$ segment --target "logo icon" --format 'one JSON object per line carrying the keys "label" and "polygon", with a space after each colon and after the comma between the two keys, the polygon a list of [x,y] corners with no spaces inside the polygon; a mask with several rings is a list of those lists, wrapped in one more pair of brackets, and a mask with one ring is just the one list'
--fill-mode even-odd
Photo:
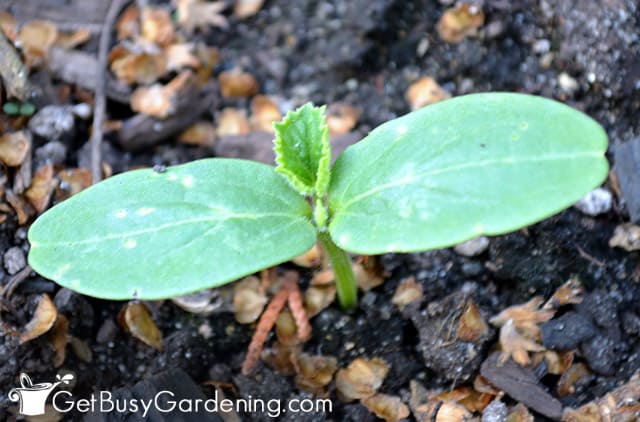
{"label": "logo icon", "polygon": [[31,379],[26,373],[20,373],[20,387],[12,389],[8,395],[9,399],[14,402],[19,402],[19,413],[23,415],[33,416],[45,414],[45,403],[48,397],[55,388],[61,384],[68,384],[73,380],[74,376],[70,374],[60,375],[56,375],[56,382],[52,383],[43,383],[33,384]]}

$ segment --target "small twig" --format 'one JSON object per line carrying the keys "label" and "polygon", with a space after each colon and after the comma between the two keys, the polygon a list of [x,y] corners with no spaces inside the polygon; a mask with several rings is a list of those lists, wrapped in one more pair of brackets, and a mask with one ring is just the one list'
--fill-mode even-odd
{"label": "small twig", "polygon": [[578,244],[574,243],[574,245],[578,251],[580,256],[590,262],[601,268],[606,266],[608,265],[600,260],[599,260],[588,253],[581,248]]}
{"label": "small twig", "polygon": [[249,346],[248,351],[242,366],[242,375],[250,375],[257,363],[262,350],[269,334],[274,325],[277,318],[284,306],[289,296],[289,291],[286,287],[278,291],[271,300],[267,308],[262,314],[259,321]]}
{"label": "small twig", "polygon": [[4,290],[2,295],[6,298],[10,298],[13,293],[19,285],[27,279],[31,273],[32,269],[28,264],[24,268],[12,276],[7,283]]}
{"label": "small twig", "polygon": [[117,17],[124,4],[125,0],[111,0],[111,2],[101,31],[98,54],[98,65],[94,101],[94,111],[92,127],[92,132],[90,140],[91,152],[91,168],[93,183],[99,182],[102,178],[101,163],[101,144],[103,133],[103,124],[105,119],[106,107],[105,87],[107,60],[112,28]]}
{"label": "small twig", "polygon": [[134,116],[124,121],[122,127],[118,132],[117,141],[122,148],[127,151],[136,151],[146,148],[150,148],[168,139],[173,135],[180,132],[192,124],[206,111],[216,108],[217,97],[215,84],[210,84],[199,90],[194,89],[179,98],[175,114],[163,120],[141,113]]}
{"label": "small twig", "polygon": [[10,95],[15,97],[22,101],[29,100],[33,93],[33,88],[28,80],[28,72],[11,43],[6,37],[2,31],[0,31],[0,57],[3,57],[0,61],[0,74],[4,82],[5,88]]}

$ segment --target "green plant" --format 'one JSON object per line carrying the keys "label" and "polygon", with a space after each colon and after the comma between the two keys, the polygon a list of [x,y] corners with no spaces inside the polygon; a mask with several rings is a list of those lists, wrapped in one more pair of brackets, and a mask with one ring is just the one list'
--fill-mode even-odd
{"label": "green plant", "polygon": [[172,167],[165,171],[137,170],[112,177],[61,203],[42,215],[31,227],[29,262],[34,270],[60,284],[90,296],[114,299],[155,299],[181,295],[228,282],[303,253],[319,240],[327,251],[335,271],[340,302],[346,309],[356,304],[356,288],[347,251],[364,254],[419,251],[449,246],[483,234],[498,235],[531,224],[566,208],[604,180],[609,166],[606,160],[607,137],[603,129],[589,117],[555,101],[521,94],[489,93],[463,96],[435,104],[385,123],[343,153],[332,168],[324,109],[308,104],[289,114],[276,127],[275,145],[277,168],[244,160],[212,158]]}

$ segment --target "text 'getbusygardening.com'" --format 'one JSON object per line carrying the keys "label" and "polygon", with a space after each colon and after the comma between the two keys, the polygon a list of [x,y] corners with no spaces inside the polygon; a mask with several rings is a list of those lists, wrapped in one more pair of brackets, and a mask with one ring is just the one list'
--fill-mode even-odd
{"label": "text 'getbusygardening.com'", "polygon": [[62,390],[55,393],[52,398],[52,405],[55,410],[62,413],[76,412],[81,413],[120,413],[137,414],[145,418],[151,410],[164,414],[174,412],[193,414],[200,412],[217,413],[225,413],[232,412],[248,414],[262,413],[275,419],[285,413],[331,413],[334,405],[330,399],[292,399],[285,402],[279,399],[241,398],[235,399],[219,398],[216,390],[213,398],[203,399],[175,398],[175,394],[170,391],[161,391],[151,398],[147,399],[135,398],[116,398],[110,391],[100,391],[85,399],[74,399],[70,392]]}

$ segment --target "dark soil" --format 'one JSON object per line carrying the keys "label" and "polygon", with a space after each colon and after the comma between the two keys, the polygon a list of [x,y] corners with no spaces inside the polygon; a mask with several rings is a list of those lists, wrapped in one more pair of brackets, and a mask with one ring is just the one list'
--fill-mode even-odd
{"label": "dark soil", "polygon": [[[222,50],[222,69],[239,64],[257,76],[263,93],[278,96],[296,105],[310,100],[318,104],[344,101],[362,109],[357,131],[363,134],[384,121],[410,111],[403,94],[412,81],[429,74],[454,95],[482,91],[519,91],[559,99],[591,115],[606,128],[613,146],[640,136],[640,10],[635,0],[483,0],[486,21],[479,34],[454,45],[441,41],[434,27],[449,2],[373,0],[298,1],[268,0],[257,16],[201,36]],[[407,398],[411,379],[420,381],[427,389],[448,388],[473,380],[498,339],[496,330],[474,347],[473,354],[456,343],[440,348],[443,334],[439,326],[471,297],[487,319],[513,304],[524,303],[539,294],[547,298],[564,282],[576,275],[588,291],[583,304],[565,307],[555,318],[572,328],[556,342],[547,339],[550,348],[579,350],[576,359],[586,363],[594,375],[578,385],[575,393],[561,398],[563,406],[577,407],[612,390],[640,369],[640,271],[638,255],[607,246],[615,226],[629,219],[620,197],[611,212],[593,218],[571,209],[524,230],[492,239],[487,252],[469,259],[449,249],[410,255],[386,255],[380,259],[391,276],[383,285],[363,295],[355,312],[347,315],[334,304],[312,320],[313,338],[303,346],[309,353],[335,356],[344,368],[356,357],[381,357],[391,366],[380,392]],[[5,305],[4,319],[22,327],[31,316],[37,294],[46,292],[56,297],[57,308],[70,319],[70,333],[88,342],[94,358],[87,364],[69,352],[63,367],[78,376],[74,391],[77,396],[129,386],[169,368],[182,368],[196,383],[212,380],[235,385],[238,396],[288,399],[301,394],[292,381],[261,363],[253,378],[238,374],[254,328],[237,323],[232,313],[222,312],[206,317],[189,314],[167,301],[154,310],[154,317],[164,336],[164,352],[154,350],[125,333],[116,321],[122,304],[65,293],[53,283],[32,275]],[[7,393],[22,371],[36,379],[49,380],[56,372],[51,363],[53,351],[46,336],[19,346],[12,336],[0,336],[0,420],[9,418]],[[210,150],[170,143],[133,153],[124,153],[114,143],[105,158],[118,171],[133,165],[173,164],[211,155]],[[289,420],[376,421],[376,417],[359,404],[340,402],[332,389],[334,413],[288,416]],[[425,288],[423,302],[401,313],[390,301],[400,279],[412,275]],[[27,252],[26,229],[11,218],[0,225],[0,255],[15,245]],[[87,134],[80,129],[63,161],[76,166]],[[537,367],[536,372],[543,388],[552,396],[557,378]],[[564,71],[578,82],[573,91],[559,85],[558,77]],[[220,100],[217,110],[226,105],[247,107],[246,100]],[[126,114],[118,104],[109,103],[108,114]],[[212,336],[206,339],[198,332],[203,325],[211,326]],[[244,414],[245,420],[268,420],[266,415]],[[11,277],[0,268],[0,280],[5,284]],[[10,12],[17,2],[3,1]],[[428,46],[422,55],[416,53],[419,46]],[[309,277],[302,277],[303,289]]]}

